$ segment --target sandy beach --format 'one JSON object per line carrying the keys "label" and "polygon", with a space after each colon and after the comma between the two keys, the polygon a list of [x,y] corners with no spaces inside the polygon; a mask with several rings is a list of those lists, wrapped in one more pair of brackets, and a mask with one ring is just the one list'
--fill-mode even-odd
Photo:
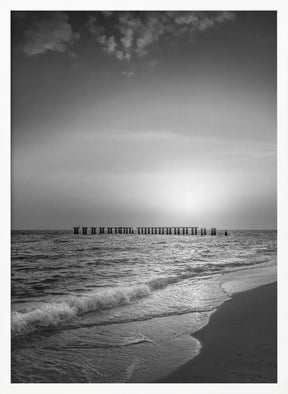
{"label": "sandy beach", "polygon": [[198,356],[185,364],[169,375],[156,382],[163,383],[277,383],[277,282],[271,284],[263,286],[241,293],[234,294],[231,300],[226,302],[212,314],[208,325],[192,335],[202,343],[202,348]]}

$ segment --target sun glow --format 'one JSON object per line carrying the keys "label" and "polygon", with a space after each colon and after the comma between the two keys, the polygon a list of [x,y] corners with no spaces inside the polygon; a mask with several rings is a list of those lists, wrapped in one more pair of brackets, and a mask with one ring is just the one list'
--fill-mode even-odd
{"label": "sun glow", "polygon": [[[187,217],[204,217],[210,212],[215,212],[223,207],[227,202],[228,189],[230,189],[232,180],[223,179],[215,176],[214,172],[200,173],[185,173],[166,173],[154,180],[153,190],[154,204],[163,211],[169,212],[169,214],[182,219]],[[221,185],[219,189],[219,181]]]}
{"label": "sun glow", "polygon": [[176,211],[180,213],[191,213],[197,206],[197,195],[195,191],[190,183],[179,180],[174,180],[162,186],[163,190],[162,195],[166,197],[163,198],[163,204],[170,210]]}

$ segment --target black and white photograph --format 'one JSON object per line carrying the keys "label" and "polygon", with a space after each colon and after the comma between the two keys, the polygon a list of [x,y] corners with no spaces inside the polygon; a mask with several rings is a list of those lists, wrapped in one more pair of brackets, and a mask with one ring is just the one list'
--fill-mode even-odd
{"label": "black and white photograph", "polygon": [[278,364],[277,331],[277,81],[277,10],[200,9],[170,10],[96,9],[92,10],[63,9],[59,10],[11,9],[11,259],[10,264],[11,306],[11,357],[5,361],[11,366],[10,383],[155,383],[159,390],[163,383],[277,383]]}

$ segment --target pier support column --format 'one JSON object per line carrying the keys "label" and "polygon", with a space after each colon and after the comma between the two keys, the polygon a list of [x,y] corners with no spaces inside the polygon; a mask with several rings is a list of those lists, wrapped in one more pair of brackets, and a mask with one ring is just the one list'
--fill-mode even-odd
{"label": "pier support column", "polygon": [[89,227],[82,227],[82,233],[83,235],[87,235],[87,228]]}
{"label": "pier support column", "polygon": [[74,234],[79,234],[79,227],[73,227],[74,231]]}
{"label": "pier support column", "polygon": [[228,236],[228,232],[229,231],[225,230],[225,236]]}
{"label": "pier support column", "polygon": [[195,229],[195,235],[197,235],[197,227],[193,228]]}
{"label": "pier support column", "polygon": [[94,227],[91,227],[91,234],[94,235],[96,234],[96,229],[98,228]]}

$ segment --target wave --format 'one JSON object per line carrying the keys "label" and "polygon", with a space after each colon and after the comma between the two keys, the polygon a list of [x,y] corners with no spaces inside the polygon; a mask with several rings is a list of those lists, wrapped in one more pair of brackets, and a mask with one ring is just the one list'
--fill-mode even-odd
{"label": "wave", "polygon": [[149,296],[155,291],[163,289],[172,284],[175,284],[189,278],[201,275],[208,275],[212,273],[224,271],[228,267],[234,267],[242,268],[249,265],[256,265],[257,263],[252,263],[240,264],[235,262],[215,264],[209,263],[202,266],[195,267],[187,267],[185,271],[174,276],[158,277],[154,278],[147,282],[132,286],[111,288],[101,292],[95,292],[77,297],[75,295],[72,299],[57,303],[47,303],[34,310],[23,313],[17,312],[13,312],[11,322],[12,336],[16,336],[26,334],[42,328],[54,328],[76,317],[87,313],[116,308],[122,306],[130,304],[138,300]]}
{"label": "wave", "polygon": [[50,303],[42,305],[41,307],[31,311],[23,313],[17,312],[12,313],[11,326],[13,336],[29,333],[41,328],[48,328],[55,327],[63,322],[71,319],[79,315],[94,311],[98,311],[112,308],[128,304],[137,299],[149,296],[151,294],[151,290],[148,285],[145,284],[126,288],[119,288],[107,290],[102,293],[93,293],[85,296],[77,297],[69,301],[65,301],[60,303]]}
{"label": "wave", "polygon": [[71,319],[76,316],[91,312],[95,312],[130,304],[136,300],[150,296],[152,292],[162,289],[170,285],[192,276],[194,276],[200,271],[196,268],[193,273],[187,273],[187,274],[155,278],[145,283],[128,287],[118,287],[100,292],[92,293],[79,297],[75,297],[71,300],[55,303],[44,304],[40,308],[23,313],[17,312],[13,312],[11,322],[12,336],[15,336],[31,332],[41,328],[47,328],[56,327],[64,321]]}
{"label": "wave", "polygon": [[112,348],[127,347],[147,342],[155,344],[152,340],[142,335],[136,337],[116,338],[116,341],[111,340],[110,336],[108,341],[102,338],[100,339],[102,340],[97,342],[97,340],[92,343],[83,343],[83,342],[72,344],[67,345],[47,346],[44,345],[42,348],[43,349],[57,352],[69,349],[78,349],[76,348],[85,349],[99,349]]}

